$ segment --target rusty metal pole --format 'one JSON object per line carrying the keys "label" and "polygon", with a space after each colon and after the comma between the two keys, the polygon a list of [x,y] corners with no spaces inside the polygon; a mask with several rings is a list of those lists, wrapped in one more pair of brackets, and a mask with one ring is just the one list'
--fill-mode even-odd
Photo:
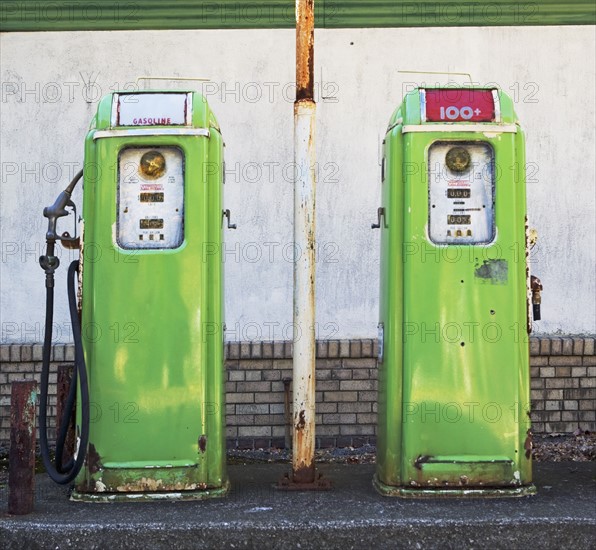
{"label": "rusty metal pole", "polygon": [[293,447],[292,482],[296,484],[313,484],[315,480],[314,450],[315,442],[315,227],[315,120],[316,106],[314,100],[314,0],[296,0],[296,100],[294,104],[294,155],[295,169],[294,194],[294,278],[293,311],[294,332],[293,347]]}
{"label": "rusty metal pole", "polygon": [[[62,429],[62,425],[64,410],[69,392],[73,374],[74,367],[71,365],[59,365],[57,375],[57,409],[56,413],[57,433]],[[67,464],[73,458],[75,447],[75,416],[73,413],[67,421],[68,425],[68,430],[63,452],[62,457],[62,465]]]}
{"label": "rusty metal pole", "polygon": [[11,423],[9,461],[9,489],[8,510],[9,514],[22,515],[31,513],[34,508],[35,454],[36,430],[35,426],[37,394],[37,383],[33,381],[24,381],[13,381],[11,389]]}

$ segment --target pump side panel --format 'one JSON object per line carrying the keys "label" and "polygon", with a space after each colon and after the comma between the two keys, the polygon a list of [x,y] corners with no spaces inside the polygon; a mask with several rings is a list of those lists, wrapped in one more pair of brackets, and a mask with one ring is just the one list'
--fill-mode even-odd
{"label": "pump side panel", "polygon": [[379,376],[377,444],[377,478],[386,485],[398,485],[400,480],[402,429],[402,387],[401,382],[403,374],[402,349],[403,301],[403,264],[402,260],[403,240],[403,142],[400,124],[386,135],[384,146],[385,178],[382,184],[382,205],[385,210],[385,220],[381,220],[381,245],[380,288],[380,322],[383,333],[383,351],[381,360],[378,365]]}
{"label": "pump side panel", "polygon": [[[225,421],[224,348],[224,300],[223,289],[224,285],[222,256],[223,250],[223,230],[221,213],[223,206],[223,139],[219,132],[212,128],[208,146],[208,164],[202,168],[206,173],[207,186],[208,222],[207,234],[209,243],[213,245],[208,249],[203,244],[201,261],[206,264],[207,274],[207,285],[203,286],[204,299],[208,309],[206,315],[209,321],[203,332],[207,347],[208,363],[207,377],[208,399],[205,408],[205,453],[209,452],[209,458],[207,462],[207,479],[224,481],[226,462]],[[206,254],[205,250],[210,250],[211,254]]]}
{"label": "pump side panel", "polygon": [[[91,416],[90,443],[86,467],[76,480],[79,492],[124,492],[204,489],[222,486],[225,482],[222,324],[221,221],[221,135],[212,130],[212,137],[190,136],[173,136],[88,139],[86,151],[83,216],[85,221],[82,317],[84,346],[90,380]],[[116,245],[118,154],[121,148],[130,147],[177,146],[184,154],[185,187],[184,192],[184,239],[180,247],[172,250],[123,250]]]}
{"label": "pump side panel", "polygon": [[[522,289],[521,280],[525,281],[523,289],[525,293],[526,301],[520,299],[516,306],[516,312],[517,318],[526,323],[526,330],[519,329],[518,336],[521,344],[518,377],[520,396],[517,414],[520,421],[517,423],[520,459],[518,463],[520,470],[522,482],[526,484],[532,482],[532,438],[530,414],[531,409],[530,390],[529,335],[531,324],[530,304],[531,300],[530,285],[530,269],[527,216],[526,214],[524,229],[524,258],[520,260],[516,266],[516,275],[519,280],[518,284],[521,293]],[[515,148],[514,181],[519,183],[515,187],[516,195],[515,199],[521,212],[527,213],[525,135],[519,127],[515,139]],[[519,238],[519,228],[515,238]]]}
{"label": "pump side panel", "polygon": [[[421,168],[405,176],[404,203],[404,243],[410,245],[404,259],[403,418],[402,484],[412,487],[487,486],[513,486],[530,482],[530,467],[523,448],[528,427],[528,342],[526,330],[525,214],[525,182],[518,164],[524,157],[516,152],[522,144],[515,134],[475,134],[465,133],[411,133],[404,136],[404,163]],[[434,245],[429,238],[428,151],[433,141],[486,141],[494,147],[496,165],[495,206],[496,238],[486,245]]]}

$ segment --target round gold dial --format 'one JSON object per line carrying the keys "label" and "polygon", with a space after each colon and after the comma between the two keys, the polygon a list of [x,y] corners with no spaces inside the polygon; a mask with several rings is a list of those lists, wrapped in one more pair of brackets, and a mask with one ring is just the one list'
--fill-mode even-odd
{"label": "round gold dial", "polygon": [[142,157],[140,161],[139,170],[142,176],[149,179],[156,179],[160,177],[164,174],[166,167],[166,162],[164,156],[159,152],[154,150],[146,152]]}
{"label": "round gold dial", "polygon": [[448,167],[451,171],[459,173],[464,172],[470,167],[471,162],[471,158],[468,150],[463,147],[457,146],[457,147],[450,148],[446,155],[445,160]]}

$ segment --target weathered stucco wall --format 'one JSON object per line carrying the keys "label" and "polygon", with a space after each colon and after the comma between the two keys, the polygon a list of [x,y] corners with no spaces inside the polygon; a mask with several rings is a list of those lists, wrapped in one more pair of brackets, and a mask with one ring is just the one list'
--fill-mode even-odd
{"label": "weathered stucco wall", "polygon": [[[226,143],[227,180],[224,199],[239,230],[226,232],[226,300],[228,340],[288,340],[291,336],[292,269],[292,113],[294,70],[294,32],[290,30],[164,31],[47,33],[13,33],[1,35],[1,277],[2,343],[30,343],[42,341],[44,276],[36,261],[43,248],[45,225],[41,213],[83,163],[83,138],[101,95],[131,86],[139,75],[210,77],[211,83],[194,84],[206,94],[220,121]],[[527,138],[529,224],[539,230],[539,243],[532,255],[532,269],[543,281],[543,321],[536,324],[537,333],[595,333],[595,196],[594,103],[595,29],[572,27],[319,30],[316,35],[317,150],[319,166],[317,235],[319,246],[317,290],[318,339],[376,337],[378,301],[379,232],[369,230],[380,201],[379,147],[389,117],[407,90],[419,83],[445,83],[446,77],[405,74],[398,70],[468,71],[478,84],[496,83],[512,96]],[[57,285],[56,341],[70,341],[64,285],[66,268],[61,267]],[[71,231],[71,219],[60,227]]]}

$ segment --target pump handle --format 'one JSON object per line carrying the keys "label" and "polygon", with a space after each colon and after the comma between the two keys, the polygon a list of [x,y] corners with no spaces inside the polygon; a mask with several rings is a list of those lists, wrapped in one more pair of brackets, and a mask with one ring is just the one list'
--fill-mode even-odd
{"label": "pump handle", "polygon": [[69,213],[66,206],[73,202],[70,199],[71,195],[67,190],[63,190],[57,197],[53,205],[43,208],[43,216],[48,218],[48,229],[46,233],[46,240],[54,242],[59,239],[58,235],[56,231],[58,218],[67,216]]}
{"label": "pump handle", "polygon": [[[63,241],[68,248],[72,247],[78,240],[76,233],[76,207],[71,198],[72,193],[76,185],[83,175],[83,170],[80,170],[71,181],[65,190],[60,193],[53,204],[43,209],[43,216],[48,219],[48,228],[46,234],[46,253],[40,257],[39,261],[46,274],[46,286],[51,289],[54,283],[53,278],[54,271],[59,267],[59,260],[55,255],[55,244],[58,240]],[[68,207],[72,208],[75,214],[75,236],[71,238],[70,233],[66,232],[59,236],[57,232],[57,223],[59,218],[69,215]]]}
{"label": "pump handle", "polygon": [[67,232],[65,240],[72,240],[76,239],[76,207],[71,198],[72,193],[76,185],[83,175],[83,170],[80,170],[74,177],[65,190],[60,193],[53,204],[43,209],[43,216],[48,218],[48,229],[46,233],[46,242],[53,245],[57,240],[61,240],[64,236],[59,236],[57,232],[57,220],[70,214],[66,207],[73,209],[75,216],[75,236],[71,237]]}
{"label": "pump handle", "polygon": [[380,229],[381,227],[381,218],[383,221],[383,227],[386,228],[388,227],[386,222],[385,213],[385,208],[381,207],[377,209],[377,219],[378,217],[377,223],[375,223],[371,224],[371,229]]}

